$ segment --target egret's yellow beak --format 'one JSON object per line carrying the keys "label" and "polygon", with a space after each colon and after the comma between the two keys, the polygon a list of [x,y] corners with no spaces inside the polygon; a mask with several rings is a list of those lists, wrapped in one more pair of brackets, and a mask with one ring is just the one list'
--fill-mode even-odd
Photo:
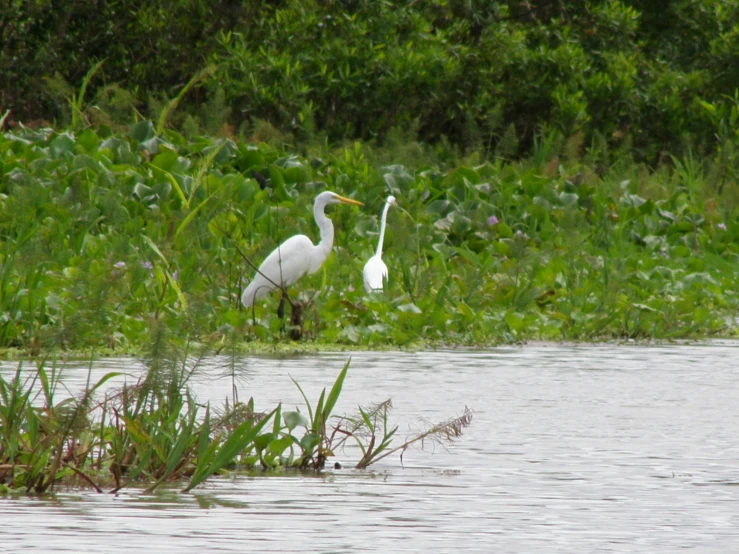
{"label": "egret's yellow beak", "polygon": [[343,203],[361,206],[365,205],[362,202],[352,199],[340,196],[341,195],[336,195],[336,197],[339,201]]}

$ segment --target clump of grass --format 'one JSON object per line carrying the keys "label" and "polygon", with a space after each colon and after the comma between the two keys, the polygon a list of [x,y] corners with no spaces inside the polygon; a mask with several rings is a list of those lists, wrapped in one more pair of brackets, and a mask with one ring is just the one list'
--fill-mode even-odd
{"label": "clump of grass", "polygon": [[[343,444],[337,437],[350,436],[361,446],[364,455],[356,467],[364,468],[393,452],[402,451],[416,441],[455,433],[449,423],[436,427],[392,450],[388,450],[392,433],[385,433],[380,448],[375,447],[375,424],[370,422],[370,417],[378,417],[379,409],[346,431],[347,416],[338,418],[339,424],[332,428],[330,423],[349,368],[347,361],[327,395],[325,388],[314,407],[296,382],[306,401],[307,417],[299,410],[284,412],[281,404],[267,413],[255,410],[253,397],[245,405],[234,399],[218,412],[198,402],[187,383],[199,369],[202,358],[190,358],[154,343],[151,357],[147,359],[147,370],[135,384],[101,393],[109,380],[122,375],[118,372],[108,373],[94,384],[90,382],[78,396],[56,400],[56,391],[62,384],[63,366],[40,361],[33,371],[27,372],[21,362],[10,380],[0,373],[0,486],[9,491],[47,493],[64,486],[82,486],[114,492],[133,485],[153,490],[165,483],[185,483],[183,491],[189,491],[211,477],[226,471],[259,468],[272,471],[321,471],[335,448]],[[363,440],[361,427],[364,423],[370,430],[369,438]],[[455,428],[459,432],[470,421],[466,419]],[[387,409],[382,414],[387,432]]]}

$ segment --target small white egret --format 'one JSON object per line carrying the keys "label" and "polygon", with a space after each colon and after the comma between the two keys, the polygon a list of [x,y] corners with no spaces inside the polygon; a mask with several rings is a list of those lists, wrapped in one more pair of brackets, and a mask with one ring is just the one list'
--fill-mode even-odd
{"label": "small white egret", "polygon": [[259,267],[256,275],[242,294],[241,301],[246,308],[251,307],[255,301],[261,299],[271,291],[284,288],[293,284],[306,273],[314,273],[320,268],[330,253],[332,248],[334,236],[334,229],[331,220],[325,215],[324,210],[327,205],[341,203],[357,205],[364,205],[360,202],[349,198],[343,197],[331,191],[325,191],[318,195],[314,202],[314,218],[320,230],[321,241],[316,246],[306,235],[294,235],[285,241],[273,251],[269,255]]}
{"label": "small white egret", "polygon": [[387,215],[390,206],[397,204],[395,197],[391,195],[387,199],[384,206],[381,218],[380,233],[377,249],[375,255],[370,258],[364,266],[363,273],[365,289],[369,292],[383,290],[383,281],[387,279],[388,275],[388,270],[386,265],[381,259]]}

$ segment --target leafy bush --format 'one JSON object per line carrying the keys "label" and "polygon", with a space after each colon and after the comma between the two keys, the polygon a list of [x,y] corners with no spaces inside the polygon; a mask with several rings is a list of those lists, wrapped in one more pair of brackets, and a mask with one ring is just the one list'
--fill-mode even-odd
{"label": "leafy bush", "polygon": [[[128,124],[134,109],[155,121],[170,99],[183,92],[178,112],[168,122],[192,135],[202,131],[226,133],[238,128],[248,135],[265,122],[277,129],[293,146],[355,139],[385,143],[401,130],[412,140],[451,147],[466,153],[479,152],[483,158],[528,156],[541,129],[559,131],[565,138],[580,136],[583,149],[598,144],[599,154],[613,159],[623,150],[655,165],[688,151],[713,152],[717,146],[714,129],[699,101],[715,104],[733,96],[739,85],[736,72],[739,8],[734,2],[678,0],[663,5],[637,0],[604,0],[568,5],[560,2],[396,1],[389,4],[362,0],[330,3],[295,1],[203,4],[189,0],[133,6],[130,2],[74,2],[65,13],[51,9],[45,0],[12,4],[1,16],[4,46],[0,51],[0,106],[11,109],[14,120],[72,118],[68,102],[92,65],[104,60],[101,71],[91,80],[86,115],[92,121]],[[207,67],[214,70],[184,94],[185,85]]]}

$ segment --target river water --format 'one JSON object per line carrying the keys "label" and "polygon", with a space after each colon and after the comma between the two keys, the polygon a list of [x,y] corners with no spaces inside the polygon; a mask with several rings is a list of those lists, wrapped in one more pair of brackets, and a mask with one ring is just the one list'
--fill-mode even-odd
{"label": "river water", "polygon": [[[81,491],[60,492],[50,498],[0,496],[0,552],[221,552],[619,552],[739,552],[739,344],[728,341],[697,345],[642,346],[630,345],[586,346],[536,345],[465,351],[335,353],[280,359],[248,356],[239,362],[238,390],[241,401],[253,395],[259,409],[270,409],[282,400],[286,409],[304,404],[290,376],[298,381],[314,403],[323,387],[328,388],[350,356],[350,369],[335,413],[352,413],[357,405],[393,398],[392,420],[400,425],[400,438],[425,424],[461,415],[466,405],[475,412],[471,424],[453,446],[408,450],[402,458],[394,455],[365,471],[351,470],[357,451],[337,452],[345,468],[316,475],[215,477],[188,494],[171,489],[149,494],[130,489],[115,495]],[[215,359],[195,381],[199,398],[219,404],[233,393],[231,378],[222,376],[222,360]],[[95,363],[94,378],[112,370],[138,372],[135,360],[109,359]],[[85,385],[85,368],[66,367],[63,380],[72,393]],[[15,366],[5,362],[0,370],[11,371]]]}

